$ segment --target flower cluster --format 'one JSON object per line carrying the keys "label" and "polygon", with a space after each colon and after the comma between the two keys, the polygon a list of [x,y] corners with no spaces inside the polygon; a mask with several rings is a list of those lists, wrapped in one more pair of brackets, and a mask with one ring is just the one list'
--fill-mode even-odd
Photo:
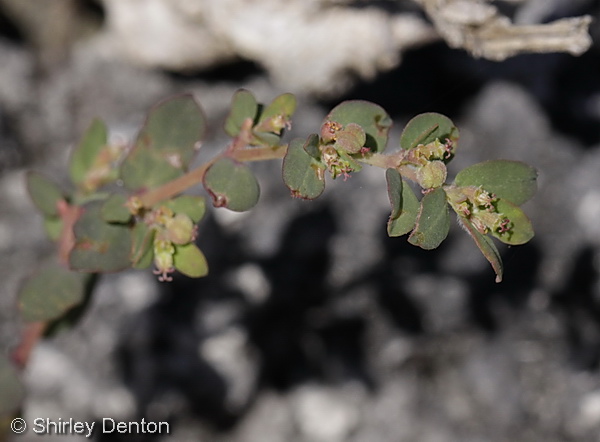
{"label": "flower cluster", "polygon": [[321,160],[334,179],[339,176],[343,176],[345,181],[349,177],[351,172],[361,170],[360,166],[351,155],[358,154],[364,155],[370,151],[368,147],[365,147],[366,135],[362,127],[354,123],[350,123],[344,126],[337,122],[328,120],[324,122],[321,128],[319,149],[321,154]]}
{"label": "flower cluster", "polygon": [[197,235],[197,229],[192,220],[188,215],[181,213],[176,214],[169,208],[165,206],[161,206],[146,214],[144,221],[154,232],[154,238],[153,245],[155,270],[154,274],[159,275],[159,281],[172,281],[170,274],[175,271],[174,260],[174,256],[176,252],[176,245],[184,245],[194,241]]}
{"label": "flower cluster", "polygon": [[449,202],[458,215],[466,219],[482,234],[492,233],[499,234],[509,233],[513,227],[511,220],[498,210],[497,206],[498,198],[480,187],[468,186],[462,187],[448,186],[446,190]]}

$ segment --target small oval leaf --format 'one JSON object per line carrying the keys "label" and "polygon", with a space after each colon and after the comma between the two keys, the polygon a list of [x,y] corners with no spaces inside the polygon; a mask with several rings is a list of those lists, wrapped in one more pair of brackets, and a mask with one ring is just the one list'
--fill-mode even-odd
{"label": "small oval leaf", "polygon": [[182,195],[171,200],[161,203],[163,205],[171,209],[175,213],[182,213],[190,217],[194,223],[198,223],[204,216],[206,209],[205,197],[190,195]]}
{"label": "small oval leaf", "polygon": [[106,222],[117,223],[127,223],[131,218],[131,214],[126,205],[127,203],[127,196],[120,194],[113,194],[102,204],[101,213],[102,217]]}
{"label": "small oval leaf", "polygon": [[56,319],[62,316],[65,312],[81,302],[85,294],[85,283],[89,275],[82,274],[68,270],[54,262],[49,262],[27,281],[22,287],[18,295],[18,303],[23,319],[28,322],[47,321]]}
{"label": "small oval leaf", "polygon": [[387,228],[388,236],[393,237],[401,236],[413,230],[415,225],[419,209],[419,202],[414,193],[408,184],[402,180],[400,173],[394,169],[386,169],[386,178],[388,186],[388,194],[392,208],[392,212],[388,221]]}
{"label": "small oval leaf", "polygon": [[504,243],[511,245],[520,245],[526,243],[533,238],[534,234],[533,228],[530,220],[520,208],[511,202],[501,198],[500,197],[496,203],[496,207],[499,213],[502,213],[509,221],[509,230],[503,233],[493,230],[490,233]]}
{"label": "small oval leaf", "polygon": [[86,190],[92,190],[96,185],[101,183],[90,182],[90,173],[103,162],[101,156],[110,156],[103,153],[107,147],[108,139],[108,131],[104,122],[96,118],[85,132],[80,142],[77,147],[73,152],[70,160],[69,169],[70,178],[75,185]]}
{"label": "small oval leaf", "polygon": [[445,191],[440,187],[426,194],[421,201],[421,205],[418,216],[415,229],[410,235],[408,240],[411,244],[416,245],[424,249],[429,250],[437,248],[447,236],[450,224],[450,220],[448,207]]}
{"label": "small oval leaf", "polygon": [[234,94],[231,105],[229,114],[225,122],[224,129],[227,134],[233,137],[237,136],[240,132],[244,121],[249,118],[254,122],[257,116],[259,107],[257,102],[252,93],[244,89],[240,89]]}
{"label": "small oval leaf", "polygon": [[408,122],[402,133],[400,140],[400,145],[402,149],[409,150],[421,144],[428,144],[438,138],[442,143],[448,138],[454,141],[458,139],[458,130],[450,119],[443,115],[436,113],[425,113],[416,116]]}
{"label": "small oval leaf", "polygon": [[385,110],[380,106],[370,102],[361,100],[352,100],[342,102],[333,109],[326,118],[326,121],[333,121],[339,123],[343,126],[354,123],[362,127],[365,133],[366,139],[364,146],[368,148],[373,152],[382,152],[385,148],[387,143],[389,131],[392,125],[392,120]]}
{"label": "small oval leaf", "polygon": [[122,270],[130,266],[130,256],[132,244],[130,227],[119,224],[110,224],[103,220],[101,216],[102,201],[96,201],[84,206],[84,212],[74,225],[73,232],[75,236],[75,244],[69,256],[69,262],[71,269],[86,272],[113,272]]}
{"label": "small oval leaf", "polygon": [[302,139],[295,139],[290,142],[286,155],[283,161],[283,181],[295,197],[306,199],[315,199],[323,193],[325,186],[324,174],[325,166],[310,155],[306,150],[311,150],[316,136],[311,135],[305,145]]}
{"label": "small oval leaf", "polygon": [[201,250],[193,243],[191,243],[184,245],[175,245],[174,264],[175,268],[181,273],[189,277],[196,278],[202,277],[208,275],[208,265],[205,257]]}
{"label": "small oval leaf", "polygon": [[206,131],[206,120],[202,111],[196,102],[190,94],[173,97],[160,103],[151,109],[132,149],[121,165],[120,176],[127,189],[136,190],[152,188],[163,184],[181,175],[186,170],[198,149],[199,144]]}
{"label": "small oval leaf", "polygon": [[536,169],[522,162],[506,160],[491,160],[467,167],[457,174],[455,182],[458,186],[480,186],[485,190],[494,194],[499,198],[503,198],[517,205],[521,205],[530,199],[535,193],[537,189],[537,173]]}
{"label": "small oval leaf", "polygon": [[292,116],[296,109],[296,99],[294,95],[290,93],[286,93],[276,97],[263,111],[260,115],[259,120],[254,130],[257,132],[264,132],[278,134],[289,124],[291,116]]}
{"label": "small oval leaf", "polygon": [[225,207],[233,211],[241,212],[249,210],[257,203],[260,195],[260,190],[258,182],[249,167],[242,163],[237,162],[229,158],[220,158],[207,170],[203,180],[204,186],[211,196],[215,207]]}
{"label": "small oval leaf", "polygon": [[28,172],[26,177],[27,183],[27,188],[32,201],[36,208],[44,215],[50,217],[54,217],[58,216],[57,202],[64,199],[62,191],[60,189],[55,183],[38,172],[32,171]]}

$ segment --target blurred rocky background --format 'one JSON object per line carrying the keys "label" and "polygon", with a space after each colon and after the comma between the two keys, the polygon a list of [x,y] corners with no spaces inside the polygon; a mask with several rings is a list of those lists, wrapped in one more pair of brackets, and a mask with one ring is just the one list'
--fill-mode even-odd
{"label": "blurred rocky background", "polygon": [[[19,340],[15,296],[20,283],[52,249],[24,189],[24,171],[33,168],[65,183],[68,154],[93,117],[103,117],[115,138],[131,139],[154,101],[188,90],[202,103],[212,127],[198,161],[208,158],[228,143],[221,129],[232,94],[243,86],[264,102],[285,91],[297,94],[300,104],[290,136],[304,136],[317,130],[328,110],[343,99],[362,98],[382,105],[396,121],[389,149],[395,149],[402,126],[418,112],[435,111],[449,115],[461,130],[460,150],[450,172],[485,159],[504,158],[528,162],[539,170],[539,194],[524,207],[535,225],[536,237],[529,245],[503,249],[506,281],[495,285],[493,272],[466,234],[455,227],[441,248],[427,253],[408,244],[405,238],[388,239],[384,230],[389,211],[383,172],[369,167],[345,182],[335,181],[320,199],[311,203],[291,199],[281,180],[279,164],[256,164],[263,195],[255,210],[241,215],[215,210],[200,226],[199,242],[211,265],[211,276],[197,281],[180,277],[170,284],[159,284],[149,272],[132,271],[102,277],[85,317],[73,328],[39,344],[24,375],[28,393],[23,412],[25,418],[47,417],[99,422],[103,419],[169,421],[170,436],[95,434],[96,441],[139,440],[263,442],[293,441],[328,442],[599,441],[600,437],[600,65],[599,0],[542,0],[493,2],[500,12],[522,26],[589,14],[596,19],[589,31],[595,44],[580,56],[562,53],[524,54],[499,62],[475,58],[462,49],[452,49],[438,36],[436,16],[422,13],[429,1],[236,0],[0,0],[0,346],[5,355]],[[31,432],[14,440],[41,440]],[[45,436],[45,440],[64,441],[64,436]],[[583,52],[580,45],[565,51]]]}

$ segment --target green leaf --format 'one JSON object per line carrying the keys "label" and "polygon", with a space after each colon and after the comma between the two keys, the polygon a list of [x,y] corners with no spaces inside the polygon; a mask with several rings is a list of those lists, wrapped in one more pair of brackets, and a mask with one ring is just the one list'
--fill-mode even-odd
{"label": "green leaf", "polygon": [[171,209],[175,213],[183,213],[190,217],[194,223],[198,223],[204,216],[206,208],[205,198],[200,196],[186,195],[182,195],[161,204]]}
{"label": "green leaf", "polygon": [[165,156],[177,156],[178,160],[170,159],[171,164],[180,163],[182,168],[186,170],[198,149],[198,144],[203,138],[206,132],[206,119],[201,109],[191,94],[184,94],[161,102],[151,109],[144,125],[138,136],[136,147],[143,147],[160,152]]}
{"label": "green leaf", "polygon": [[388,194],[392,208],[392,212],[388,221],[387,228],[388,235],[391,237],[401,236],[411,231],[415,225],[419,209],[419,202],[409,185],[403,181],[400,173],[396,170],[391,168],[386,170],[386,179],[388,187]]}
{"label": "green leaf", "polygon": [[421,201],[421,205],[418,216],[415,229],[410,235],[408,240],[411,244],[416,245],[424,249],[429,250],[437,248],[447,236],[450,224],[450,220],[445,191],[440,187],[426,194]]}
{"label": "green leaf", "polygon": [[83,184],[88,180],[89,173],[102,161],[98,161],[102,155],[107,146],[108,140],[108,132],[105,123],[99,119],[95,119],[88,128],[84,134],[79,144],[72,154],[69,166],[69,172],[72,182],[79,187],[87,187]]}
{"label": "green leaf", "polygon": [[132,230],[132,246],[130,258],[133,268],[142,269],[149,267],[152,263],[154,255],[153,250],[153,242],[155,231],[151,229],[143,222],[137,222]]}
{"label": "green leaf", "polygon": [[132,246],[131,229],[125,225],[108,223],[102,219],[101,214],[102,202],[94,202],[84,206],[84,212],[74,226],[75,244],[69,256],[69,262],[71,269],[86,272],[115,272],[130,267],[130,254]]}
{"label": "green leaf", "polygon": [[468,220],[461,216],[457,216],[459,221],[472,238],[477,246],[484,256],[490,263],[496,274],[496,282],[498,283],[502,281],[503,275],[503,265],[501,257],[498,250],[492,240],[488,237],[480,233]]}
{"label": "green leaf", "polygon": [[245,120],[249,118],[254,122],[257,116],[258,110],[258,104],[254,96],[248,91],[240,88],[234,95],[229,114],[226,120],[224,128],[226,133],[231,136],[234,137],[238,135]]}
{"label": "green leaf", "polygon": [[332,110],[326,118],[329,121],[333,121],[345,126],[351,123],[355,123],[362,127],[366,135],[366,141],[364,146],[369,148],[373,152],[381,152],[385,149],[388,138],[388,134],[392,124],[392,120],[383,108],[371,102],[359,100],[343,101]]}
{"label": "green leaf", "polygon": [[151,109],[143,127],[138,135],[135,146],[122,163],[120,175],[126,187],[133,190],[147,189],[159,186],[181,175],[188,167],[206,131],[206,121],[202,111],[190,94],[175,97],[162,102]]}
{"label": "green leaf", "polygon": [[7,357],[0,355],[0,423],[3,417],[7,417],[18,411],[25,397],[25,389],[16,369]]}
{"label": "green leaf", "polygon": [[190,243],[185,245],[175,245],[174,265],[177,270],[188,277],[197,278],[205,276],[208,274],[208,265],[205,256],[195,244]]}
{"label": "green leaf", "polygon": [[276,97],[263,111],[260,115],[258,122],[254,130],[258,133],[264,132],[277,134],[279,135],[283,129],[290,121],[290,119],[296,108],[296,99],[294,95],[290,93],[286,93]]}
{"label": "green leaf", "polygon": [[62,219],[58,217],[44,217],[44,228],[49,239],[55,241],[59,239],[62,231],[63,225]]}
{"label": "green leaf", "polygon": [[102,206],[101,213],[102,217],[106,222],[115,223],[128,223],[132,216],[126,205],[128,199],[126,195],[120,194],[112,194],[104,203]]}
{"label": "green leaf", "polygon": [[485,190],[509,201],[517,205],[520,205],[529,200],[535,193],[537,189],[536,178],[537,180],[537,171],[532,167],[519,161],[501,160],[491,160],[470,166],[458,173],[454,182],[459,186],[480,186]]}
{"label": "green leaf", "polygon": [[59,318],[66,312],[83,300],[85,293],[85,283],[89,275],[74,272],[67,269],[54,262],[49,262],[27,281],[22,287],[18,295],[18,303],[23,319],[28,322],[48,321]]}
{"label": "green leaf", "polygon": [[528,242],[534,235],[533,227],[530,221],[523,211],[518,206],[500,197],[496,203],[496,207],[499,213],[500,213],[510,220],[511,227],[509,231],[502,233],[492,230],[490,233],[504,243],[511,245],[520,245]]}
{"label": "green leaf", "polygon": [[126,188],[133,190],[152,189],[181,176],[183,172],[181,168],[173,166],[162,158],[157,152],[145,149],[136,149],[130,153],[121,166],[120,175]]}
{"label": "green leaf", "polygon": [[219,158],[206,172],[203,181],[204,186],[211,196],[215,207],[225,207],[233,211],[241,212],[249,210],[258,202],[260,191],[259,185],[255,177],[249,167],[230,158]]}
{"label": "green leaf", "polygon": [[319,148],[319,144],[320,142],[318,134],[312,134],[308,136],[308,137],[303,147],[306,152],[314,159],[319,160],[321,156],[321,152]]}
{"label": "green leaf", "polygon": [[416,116],[408,122],[402,133],[400,140],[400,147],[406,150],[414,148],[420,144],[428,144],[438,138],[443,143],[448,137],[453,141],[458,140],[458,130],[450,119],[443,115],[436,113],[425,113]]}
{"label": "green leaf", "polygon": [[32,171],[28,172],[26,177],[27,183],[27,188],[32,201],[36,208],[44,215],[48,217],[55,217],[59,215],[57,207],[57,203],[61,200],[65,200],[63,194],[59,187],[54,182],[37,172]]}
{"label": "green leaf", "polygon": [[293,196],[305,199],[315,199],[323,193],[325,186],[324,176],[325,166],[321,163],[313,158],[307,151],[312,149],[311,147],[315,140],[316,135],[311,135],[304,145],[302,139],[295,139],[290,142],[286,155],[283,161],[283,179],[285,184],[291,191]]}

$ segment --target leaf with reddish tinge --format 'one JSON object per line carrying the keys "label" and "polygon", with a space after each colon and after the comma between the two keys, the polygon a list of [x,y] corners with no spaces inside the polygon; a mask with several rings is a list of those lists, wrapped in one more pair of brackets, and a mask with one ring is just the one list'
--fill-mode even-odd
{"label": "leaf with reddish tinge", "polygon": [[367,101],[359,100],[351,100],[342,102],[333,109],[326,118],[326,121],[333,121],[345,126],[351,123],[361,126],[365,133],[366,140],[364,146],[368,148],[373,152],[382,152],[385,148],[387,143],[389,131],[392,125],[392,120],[384,109],[378,105]]}
{"label": "leaf with reddish tinge", "polygon": [[254,122],[257,116],[259,106],[255,98],[252,93],[244,89],[240,89],[234,94],[231,105],[230,112],[225,122],[224,129],[227,134],[233,137],[237,136],[240,132],[243,125],[246,120],[249,119]]}
{"label": "leaf with reddish tinge", "polygon": [[414,229],[419,209],[419,202],[411,188],[402,178],[399,172],[394,169],[386,169],[386,179],[388,187],[388,194],[392,208],[392,212],[388,221],[387,228],[388,235],[392,237],[402,236]]}
{"label": "leaf with reddish tinge", "polygon": [[459,216],[458,219],[460,223],[473,239],[476,245],[485,257],[490,263],[496,274],[496,282],[498,283],[502,281],[503,275],[503,265],[501,257],[498,250],[493,242],[493,240],[486,236],[481,234],[468,220],[463,217]]}
{"label": "leaf with reddish tinge", "polygon": [[284,182],[291,192],[293,196],[305,199],[315,199],[323,193],[325,186],[324,174],[325,166],[308,153],[312,148],[316,136],[310,136],[305,145],[302,139],[295,139],[290,142],[286,155],[283,162],[283,178]]}
{"label": "leaf with reddish tinge", "polygon": [[221,158],[212,164],[206,172],[203,181],[204,186],[211,196],[215,207],[224,207],[234,211],[241,212],[249,210],[258,202],[260,191],[258,182],[249,167],[230,158]]}
{"label": "leaf with reddish tinge", "polygon": [[447,236],[449,230],[450,222],[449,212],[445,192],[441,187],[433,190],[426,194],[421,201],[421,205],[418,216],[415,228],[409,237],[408,241],[412,244],[427,250],[436,249]]}

